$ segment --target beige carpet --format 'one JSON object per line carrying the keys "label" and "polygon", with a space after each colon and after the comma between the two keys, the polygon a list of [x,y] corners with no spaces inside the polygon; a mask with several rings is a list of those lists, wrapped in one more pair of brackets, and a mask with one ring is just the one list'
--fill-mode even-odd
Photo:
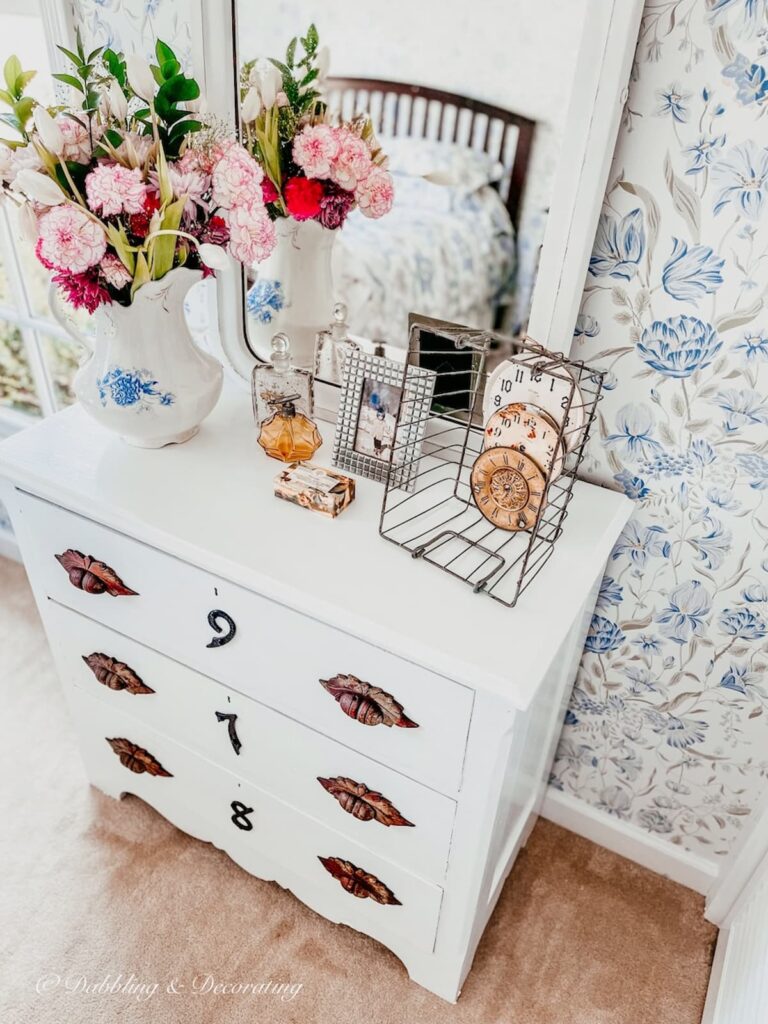
{"label": "beige carpet", "polygon": [[[241,1024],[395,1024],[699,1024],[716,930],[702,920],[703,899],[547,822],[540,822],[506,886],[456,1008],[410,983],[398,959],[370,939],[321,919],[277,886],[251,878],[215,848],[186,837],[136,798],[115,802],[88,788],[34,605],[21,567],[0,559],[0,765],[2,781],[2,895],[0,899],[0,1020],[5,1024]],[[292,984],[294,995],[192,992],[194,977],[223,983]],[[141,997],[132,988],[155,985]],[[102,990],[81,991],[84,983]]]}

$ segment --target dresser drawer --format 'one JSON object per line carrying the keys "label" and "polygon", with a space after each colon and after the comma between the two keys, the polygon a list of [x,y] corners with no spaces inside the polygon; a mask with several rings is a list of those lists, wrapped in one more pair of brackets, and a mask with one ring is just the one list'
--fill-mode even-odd
{"label": "dresser drawer", "polygon": [[[429,951],[433,948],[443,891],[436,885],[422,880],[339,833],[299,813],[281,801],[149,727],[146,723],[87,695],[76,686],[65,689],[79,735],[81,752],[91,781],[111,794],[132,793],[143,799],[180,828],[223,849],[248,872],[281,883],[324,916],[385,940],[389,933],[407,937],[416,947]],[[249,906],[248,913],[258,913],[257,907]]]}
{"label": "dresser drawer", "polygon": [[452,800],[247,697],[89,619],[49,600],[45,608],[46,625],[62,679],[107,702],[118,712],[131,714],[154,728],[360,843],[422,876],[440,880],[445,872],[455,811]]}
{"label": "dresser drawer", "polygon": [[471,690],[347,634],[110,529],[31,496],[23,496],[19,526],[25,558],[38,590],[60,602],[309,725],[319,731],[446,794],[459,790],[473,695]]}

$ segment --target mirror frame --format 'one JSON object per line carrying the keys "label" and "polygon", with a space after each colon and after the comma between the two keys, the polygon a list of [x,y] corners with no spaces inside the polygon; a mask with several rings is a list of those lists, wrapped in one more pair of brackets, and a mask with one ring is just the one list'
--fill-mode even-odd
{"label": "mirror frame", "polygon": [[[533,295],[528,330],[530,336],[553,352],[569,352],[624,104],[645,0],[586,0],[587,13],[577,56],[578,73],[573,85],[560,151],[569,157],[558,161]],[[239,62],[237,32],[237,0],[193,0],[200,12],[194,71],[201,84],[209,110],[232,125],[239,125]],[[247,345],[245,310],[245,272],[233,259],[229,270],[216,275],[217,312],[219,335],[213,346],[234,381],[249,389],[252,368],[258,361]],[[71,46],[74,36],[71,0],[41,0],[54,71],[62,60],[53,46],[54,39]],[[314,392],[318,409],[332,416],[338,407],[340,385],[317,381]]]}

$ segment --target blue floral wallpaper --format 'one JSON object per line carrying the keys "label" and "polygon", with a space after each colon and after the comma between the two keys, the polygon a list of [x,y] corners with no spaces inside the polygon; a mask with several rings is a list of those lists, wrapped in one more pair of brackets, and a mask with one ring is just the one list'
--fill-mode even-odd
{"label": "blue floral wallpaper", "polygon": [[636,513],[613,552],[592,622],[550,783],[607,813],[707,857],[725,854],[765,788],[768,759],[768,308],[768,0],[650,0],[645,9],[631,88],[576,329],[572,353],[608,369],[608,389],[591,445],[588,472],[595,480],[623,490],[636,504]]}
{"label": "blue floral wallpaper", "polygon": [[171,44],[184,66],[191,66],[193,50],[197,41],[192,34],[200,31],[200,5],[203,0],[71,0],[75,24],[80,28],[87,47],[107,45],[127,53],[139,52],[153,59],[155,42],[159,38]]}

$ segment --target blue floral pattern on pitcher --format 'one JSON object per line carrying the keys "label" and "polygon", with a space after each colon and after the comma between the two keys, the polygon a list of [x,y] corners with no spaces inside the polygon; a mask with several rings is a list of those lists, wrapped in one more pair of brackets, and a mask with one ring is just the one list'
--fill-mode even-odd
{"label": "blue floral pattern on pitcher", "polygon": [[270,324],[274,318],[286,305],[282,283],[278,280],[258,279],[249,291],[247,297],[247,307],[249,312],[260,324]]}
{"label": "blue floral pattern on pitcher", "polygon": [[110,402],[121,408],[135,406],[139,412],[157,405],[170,406],[176,401],[173,392],[164,392],[158,387],[158,383],[147,369],[127,369],[115,366],[96,381],[100,402],[105,408]]}

